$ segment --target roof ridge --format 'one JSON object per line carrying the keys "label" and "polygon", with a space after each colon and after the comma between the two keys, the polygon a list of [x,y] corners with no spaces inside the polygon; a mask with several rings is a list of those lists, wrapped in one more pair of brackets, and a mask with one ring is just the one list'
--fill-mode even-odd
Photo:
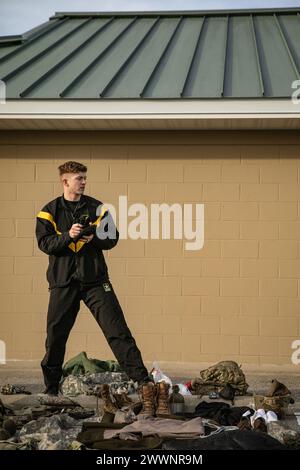
{"label": "roof ridge", "polygon": [[267,13],[270,14],[279,13],[300,12],[300,7],[283,7],[281,8],[277,8],[233,9],[207,10],[164,10],[160,11],[155,10],[145,11],[80,11],[77,12],[73,11],[66,11],[56,12],[50,19],[66,16],[72,16],[76,17],[81,16],[150,16],[156,15],[169,16],[180,16],[184,15],[189,16],[208,15],[231,14]]}

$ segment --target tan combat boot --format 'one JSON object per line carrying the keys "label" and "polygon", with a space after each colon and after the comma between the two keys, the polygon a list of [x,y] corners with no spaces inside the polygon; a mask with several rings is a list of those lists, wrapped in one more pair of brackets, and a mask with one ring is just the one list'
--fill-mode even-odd
{"label": "tan combat boot", "polygon": [[115,414],[118,410],[118,408],[112,395],[110,391],[110,388],[108,384],[102,384],[104,385],[100,385],[97,389],[97,394],[103,401],[103,410],[106,412]]}
{"label": "tan combat boot", "polygon": [[275,379],[274,378],[271,382],[271,384],[269,390],[266,394],[267,397],[279,396],[283,396],[291,394],[290,390],[282,383],[278,381]]}
{"label": "tan combat boot", "polygon": [[164,382],[160,382],[156,384],[157,390],[157,404],[156,415],[170,415],[169,396],[169,391],[170,385]]}
{"label": "tan combat boot", "polygon": [[124,392],[120,393],[116,393],[113,395],[117,405],[119,409],[120,409],[125,406],[130,406],[133,404],[133,400],[129,397],[127,392]]}
{"label": "tan combat boot", "polygon": [[139,390],[141,401],[143,406],[141,411],[138,416],[148,417],[146,416],[154,416],[155,414],[156,396],[156,387],[154,383],[153,382],[149,382],[141,385]]}

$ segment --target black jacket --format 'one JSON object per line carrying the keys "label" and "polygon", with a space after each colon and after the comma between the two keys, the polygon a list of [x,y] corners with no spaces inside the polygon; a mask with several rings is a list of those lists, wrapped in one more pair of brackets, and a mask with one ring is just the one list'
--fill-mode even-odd
{"label": "black jacket", "polygon": [[[71,211],[66,204],[63,196],[60,196],[44,206],[37,216],[36,225],[36,237],[40,250],[49,255],[49,264],[47,272],[47,279],[49,283],[49,288],[60,287],[68,285],[72,279],[76,279],[85,284],[93,284],[103,280],[108,280],[108,272],[105,260],[102,251],[113,248],[118,242],[119,234],[116,229],[116,238],[112,239],[108,238],[102,240],[95,235],[91,242],[85,243],[79,241],[75,244],[68,234],[71,227],[76,221]],[[98,226],[100,217],[96,215],[96,211],[101,202],[91,197],[82,195],[76,210],[76,218],[81,215],[89,214],[91,222]],[[109,213],[105,212],[104,217]]]}

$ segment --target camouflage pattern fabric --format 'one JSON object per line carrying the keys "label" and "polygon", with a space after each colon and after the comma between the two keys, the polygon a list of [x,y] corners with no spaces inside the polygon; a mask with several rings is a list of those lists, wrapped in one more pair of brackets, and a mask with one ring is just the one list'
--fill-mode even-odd
{"label": "camouflage pattern fabric", "polygon": [[276,421],[267,423],[268,434],[279,441],[290,449],[300,449],[300,431],[290,430],[292,429],[287,429],[282,425]]}
{"label": "camouflage pattern fabric", "polygon": [[128,389],[133,386],[133,381],[128,379],[128,376],[123,372],[104,372],[102,373],[85,374],[79,377],[81,381],[87,385],[93,390],[93,394],[95,394],[95,386],[105,384],[109,384],[113,392],[120,387],[124,387],[124,391]]}
{"label": "camouflage pattern fabric", "polygon": [[41,404],[49,407],[60,408],[72,408],[77,407],[80,405],[78,403],[74,401],[70,398],[68,397],[60,396],[41,395],[38,399]]}
{"label": "camouflage pattern fabric", "polygon": [[82,422],[76,420],[63,413],[64,414],[54,415],[48,418],[40,418],[37,420],[29,422],[20,430],[19,439],[22,443],[28,443],[38,450],[61,450],[68,449],[71,444],[76,438],[82,427]]}
{"label": "camouflage pattern fabric", "polygon": [[5,395],[22,394],[31,394],[31,392],[27,391],[24,386],[15,385],[9,384],[4,384],[0,389],[0,393]]}
{"label": "camouflage pattern fabric", "polygon": [[17,443],[9,441],[3,441],[3,439],[0,443],[0,451],[3,450],[32,450],[32,448],[30,444],[28,443]]}
{"label": "camouflage pattern fabric", "polygon": [[97,385],[108,384],[113,393],[120,393],[120,391],[124,391],[131,393],[135,391],[135,387],[133,381],[129,380],[125,373],[115,372],[105,372],[103,373],[99,373],[79,375],[79,376],[70,375],[64,378],[60,386],[61,393],[66,396],[75,396],[83,394],[90,395],[97,395]]}
{"label": "camouflage pattern fabric", "polygon": [[15,423],[18,429],[22,428],[25,424],[32,420],[37,419],[43,416],[45,417],[50,416],[53,414],[53,410],[51,407],[47,407],[47,406],[42,405],[40,406],[23,407],[20,409],[15,409],[14,411],[14,415],[10,417]]}
{"label": "camouflage pattern fabric", "polygon": [[75,396],[83,394],[90,394],[89,391],[89,386],[83,383],[83,382],[79,377],[72,375],[68,375],[63,381],[60,386],[60,390],[63,395],[66,396]]}
{"label": "camouflage pattern fabric", "polygon": [[84,450],[86,449],[85,445],[81,443],[78,441],[75,440],[73,441],[69,444],[68,450]]}
{"label": "camouflage pattern fabric", "polygon": [[229,384],[234,388],[237,395],[245,395],[249,385],[246,382],[245,376],[240,366],[235,361],[222,361],[200,372],[200,376],[192,380],[191,385],[193,393],[201,395],[204,395],[212,391],[216,391],[219,392],[225,385]]}

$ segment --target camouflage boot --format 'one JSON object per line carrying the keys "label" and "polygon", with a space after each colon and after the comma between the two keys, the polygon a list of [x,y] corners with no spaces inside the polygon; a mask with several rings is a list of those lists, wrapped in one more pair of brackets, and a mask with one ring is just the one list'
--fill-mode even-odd
{"label": "camouflage boot", "polygon": [[157,405],[156,414],[159,415],[170,415],[169,396],[169,391],[170,385],[164,382],[161,382],[157,383]]}
{"label": "camouflage boot", "polygon": [[138,416],[142,416],[146,417],[149,416],[153,416],[155,415],[156,395],[156,387],[154,383],[153,382],[149,382],[141,385],[139,390],[141,401],[143,406],[141,411]]}
{"label": "camouflage boot", "polygon": [[107,384],[103,384],[98,387],[97,393],[99,397],[103,400],[103,410],[106,412],[115,414],[118,410],[118,409],[114,400],[114,399],[111,394],[109,385]]}

